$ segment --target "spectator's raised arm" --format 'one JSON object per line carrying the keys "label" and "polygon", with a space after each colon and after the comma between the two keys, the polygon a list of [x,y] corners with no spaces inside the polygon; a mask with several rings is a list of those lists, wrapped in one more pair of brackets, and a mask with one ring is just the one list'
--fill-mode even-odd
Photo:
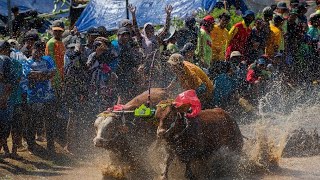
{"label": "spectator's raised arm", "polygon": [[137,37],[138,42],[141,46],[142,41],[141,43],[142,36],[141,36],[139,28],[136,17],[136,6],[132,5],[134,4],[129,4],[128,9],[131,13],[132,17],[132,26],[133,26],[132,28],[134,32]]}
{"label": "spectator's raised arm", "polygon": [[162,42],[167,34],[170,28],[171,16],[171,15],[173,8],[171,5],[168,5],[165,7],[166,15],[167,13],[165,25],[162,31],[162,32],[159,33],[158,38],[159,42]]}

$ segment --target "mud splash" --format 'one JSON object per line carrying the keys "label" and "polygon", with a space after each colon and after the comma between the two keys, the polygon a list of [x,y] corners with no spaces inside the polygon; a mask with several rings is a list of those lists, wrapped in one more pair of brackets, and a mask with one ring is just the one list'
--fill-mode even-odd
{"label": "mud splash", "polygon": [[[283,155],[289,152],[296,155],[304,152],[295,152],[300,150],[288,147],[296,146],[296,143],[291,143],[292,141],[300,138],[300,136],[292,136],[297,129],[303,128],[306,132],[305,134],[310,134],[309,132],[316,134],[320,133],[315,128],[320,129],[320,92],[318,87],[299,89],[293,91],[283,88],[279,82],[275,82],[269,89],[273,89],[263,97],[259,102],[259,107],[257,113],[259,118],[248,124],[249,123],[239,124],[243,135],[248,138],[245,142],[242,154],[235,154],[225,149],[221,149],[205,162],[197,161],[193,163],[193,168],[196,175],[199,179],[224,179],[237,178],[244,179],[254,177],[261,177],[272,174],[277,173],[281,166],[280,162]],[[164,145],[157,146],[154,142],[145,153],[142,153],[142,158],[145,158],[144,168],[151,172],[143,179],[157,179],[165,166],[164,162],[165,152]],[[184,179],[184,165],[175,160],[170,168],[169,179]],[[128,172],[131,177],[136,177],[140,174],[139,170]],[[318,141],[314,140],[310,143],[310,148],[317,146]],[[304,136],[315,139],[316,135],[312,136]],[[241,119],[240,122],[245,122],[247,119]],[[125,171],[127,167],[125,165],[122,171]],[[114,172],[118,172],[115,168]]]}

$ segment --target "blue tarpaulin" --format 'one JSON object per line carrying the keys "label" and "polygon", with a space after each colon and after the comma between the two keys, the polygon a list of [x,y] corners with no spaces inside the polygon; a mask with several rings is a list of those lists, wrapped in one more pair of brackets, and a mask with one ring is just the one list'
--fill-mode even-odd
{"label": "blue tarpaulin", "polygon": [[[52,12],[54,8],[54,0],[11,0],[11,7],[17,6],[20,10],[20,12],[25,12],[31,10],[35,10],[40,13],[52,13]],[[7,2],[7,0],[0,0],[0,14],[6,16],[8,15]],[[57,4],[57,11],[59,11],[59,9],[68,9],[67,3],[63,5],[62,1]],[[68,14],[67,12],[66,17]]]}
{"label": "blue tarpaulin", "polygon": [[[192,14],[192,12],[202,9],[208,10],[216,4],[217,0],[157,0],[129,0],[129,3],[135,5],[137,8],[136,16],[137,16],[138,25],[142,27],[144,23],[150,22],[154,24],[163,24],[165,20],[165,6],[169,4],[173,6],[172,16],[175,17],[183,18]],[[126,5],[125,0],[91,0],[84,11],[83,11],[76,24],[80,32],[86,31],[88,28],[92,27],[105,26],[109,30],[118,29],[118,22],[126,18]],[[242,0],[240,1],[244,4]]]}

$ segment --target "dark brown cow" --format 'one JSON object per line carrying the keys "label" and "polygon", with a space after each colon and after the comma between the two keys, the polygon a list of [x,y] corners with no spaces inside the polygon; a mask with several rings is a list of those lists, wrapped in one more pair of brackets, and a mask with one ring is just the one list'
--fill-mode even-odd
{"label": "dark brown cow", "polygon": [[[213,153],[222,147],[226,147],[237,152],[241,151],[243,144],[243,137],[237,124],[229,115],[229,114],[222,109],[218,108],[204,110],[200,112],[197,118],[193,119],[187,120],[184,115],[189,109],[190,105],[183,105],[176,109],[169,99],[168,101],[163,101],[159,103],[155,116],[159,121],[159,125],[157,131],[158,138],[164,138],[168,144],[167,148],[168,154],[166,158],[166,167],[162,174],[162,179],[167,179],[169,167],[174,157],[174,153],[183,163],[186,163],[186,169],[185,176],[189,179],[195,179],[190,164],[192,160],[198,158],[205,159]],[[191,124],[191,128],[187,124]]]}

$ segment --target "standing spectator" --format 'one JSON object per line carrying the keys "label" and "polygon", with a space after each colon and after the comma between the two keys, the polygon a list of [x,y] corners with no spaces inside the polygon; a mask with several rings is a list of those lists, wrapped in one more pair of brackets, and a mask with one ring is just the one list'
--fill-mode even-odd
{"label": "standing spectator", "polygon": [[54,109],[52,116],[55,116],[55,128],[57,129],[57,133],[55,134],[60,141],[61,144],[65,143],[65,136],[67,125],[67,120],[64,115],[66,110],[63,101],[63,91],[64,71],[65,73],[64,66],[64,57],[66,50],[63,42],[62,41],[62,37],[64,30],[64,23],[59,20],[55,20],[52,25],[52,31],[53,37],[47,42],[45,51],[45,55],[50,57],[54,60],[55,68],[56,68],[55,75],[52,81],[52,84],[55,94],[56,101],[51,108]]}
{"label": "standing spectator", "polygon": [[[289,11],[288,7],[287,6],[286,2],[281,1],[277,3],[277,7],[275,13],[275,15],[278,15],[285,19],[287,19],[287,18]],[[284,34],[287,32],[287,21],[285,21],[282,27],[282,30]]]}
{"label": "standing spectator", "polygon": [[24,19],[25,17],[21,14],[19,12],[19,8],[16,6],[12,8],[11,9],[12,14],[13,12],[14,18],[12,22],[13,37],[18,38],[21,34],[22,31],[25,24],[25,20]]}
{"label": "standing spectator", "polygon": [[285,18],[287,14],[289,11],[289,10],[287,6],[286,2],[281,1],[277,3],[277,6],[275,11],[275,15],[278,15],[284,18]]}
{"label": "standing spectator", "polygon": [[307,8],[309,5],[305,3],[301,3],[297,6],[298,18],[297,16],[298,22],[299,24],[303,24],[304,26],[308,26],[308,22],[307,17],[305,14],[306,14],[308,10]]}
{"label": "standing spectator", "polygon": [[271,34],[267,42],[266,51],[265,50],[267,56],[271,57],[275,57],[273,56],[278,52],[283,51],[283,49],[280,49],[281,43],[284,41],[282,32],[281,28],[284,22],[284,19],[280,16],[276,15],[273,19],[273,22],[274,23],[270,24]]}
{"label": "standing spectator", "polygon": [[[165,11],[167,16],[166,17],[165,25],[162,31],[156,34],[155,33],[154,26],[150,23],[148,23],[144,24],[144,27],[141,35],[139,31],[135,30],[136,35],[139,43],[143,49],[145,54],[147,57],[151,55],[155,50],[159,49],[168,32],[170,27],[171,13],[173,9],[172,6],[168,5],[167,7],[166,5]],[[138,25],[136,19],[135,13],[136,11],[136,7],[130,6],[129,5],[129,9],[132,15],[133,19],[133,23],[134,29],[138,29]],[[129,32],[131,33],[130,29]]]}
{"label": "standing spectator", "polygon": [[233,75],[233,73],[231,69],[230,62],[222,62],[221,65],[221,69],[219,73],[215,78],[214,80],[214,84],[213,101],[212,99],[213,106],[224,108],[233,103],[234,103],[234,97],[237,87],[237,82]]}
{"label": "standing spectator", "polygon": [[245,48],[244,44],[246,43],[249,36],[251,32],[250,24],[254,21],[255,17],[255,15],[253,11],[249,10],[247,10],[243,16],[243,21],[238,23],[233,26],[229,32],[229,37],[230,35],[228,46],[226,52],[226,59],[229,60],[231,52],[235,51],[239,51],[242,54],[244,54],[246,46]]}
{"label": "standing spectator", "polygon": [[219,15],[219,24],[215,25],[214,26],[210,34],[211,35],[212,43],[212,58],[213,62],[220,61],[224,61],[225,59],[225,53],[227,42],[229,38],[228,30],[226,28],[230,21],[230,15],[226,13],[221,13],[223,14]]}
{"label": "standing spectator", "polygon": [[[265,32],[265,25],[266,25],[262,19],[258,18],[255,21],[255,25],[252,30],[245,45],[246,46],[247,46],[245,54],[245,57],[247,57],[249,61],[253,59],[255,60],[259,57],[264,54],[266,45],[267,37],[267,32]],[[251,62],[248,63],[252,63],[252,60]]]}
{"label": "standing spectator", "polygon": [[264,31],[266,34],[266,39],[269,39],[271,32],[270,25],[270,21],[272,21],[274,13],[271,7],[268,6],[264,8],[262,12],[263,14],[264,27]]}
{"label": "standing spectator", "polygon": [[297,9],[299,5],[299,0],[290,0],[290,10],[293,9]]}
{"label": "standing spectator", "polygon": [[95,50],[93,44],[96,38],[99,37],[99,33],[97,29],[93,27],[92,27],[88,29],[87,34],[87,44],[84,49],[83,56],[84,54],[84,57],[88,58],[90,54],[92,54],[94,51]]}
{"label": "standing spectator", "polygon": [[182,49],[186,43],[190,43],[194,44],[195,47],[197,43],[198,32],[199,30],[195,24],[196,24],[196,21],[194,17],[187,17],[185,21],[185,26],[178,31],[176,37],[177,35],[177,43],[178,49]]}
{"label": "standing spectator", "polygon": [[64,31],[64,24],[61,20],[56,20],[55,22],[54,20],[52,27],[52,31],[53,37],[48,41],[46,45],[45,54],[53,59],[57,69],[56,74],[54,78],[53,85],[57,93],[61,92],[61,84],[63,80],[64,72],[64,61],[65,47],[62,41],[62,35]]}
{"label": "standing spectator", "polygon": [[140,59],[141,57],[139,52],[133,41],[132,37],[128,28],[123,27],[118,30],[117,34],[118,38],[118,42],[119,52],[118,51],[119,64],[117,69],[116,74],[118,77],[117,84],[117,88],[118,94],[121,100],[121,102],[127,102],[133,98],[137,95],[138,95],[138,89],[139,83],[138,85],[136,81],[137,75],[137,71],[140,63]]}
{"label": "standing spectator", "polygon": [[37,31],[35,30],[31,30],[27,32],[23,39],[23,43],[24,43],[22,48],[19,50],[28,58],[32,57],[31,56],[31,51],[33,46],[35,42],[39,40],[39,36]]}
{"label": "standing spectator", "polygon": [[[285,40],[285,51],[286,63],[289,67],[293,68],[293,65],[296,58],[296,52],[298,52],[298,43],[300,40],[298,34],[298,27],[296,22],[297,16],[298,14],[296,9],[294,9],[290,11],[286,25],[287,32],[284,34]],[[288,73],[291,75],[292,75],[290,72]]]}
{"label": "standing spectator", "polygon": [[38,121],[45,121],[45,126],[47,142],[47,150],[51,153],[55,153],[54,140],[54,134],[55,130],[54,125],[56,122],[55,117],[56,111],[55,104],[56,102],[55,89],[52,88],[51,84],[51,80],[56,74],[56,70],[54,60],[49,56],[44,56],[45,48],[45,43],[39,41],[34,44],[32,51],[32,58],[27,62],[29,70],[28,74],[29,84],[28,97],[27,97],[30,108],[31,113],[28,119],[26,136],[27,136],[28,149],[30,153],[34,152],[36,147],[35,138],[35,134],[36,130],[35,126]]}
{"label": "standing spectator", "polygon": [[23,66],[25,65],[27,58],[17,49],[12,45],[11,46],[11,50],[10,57],[12,60],[12,75],[19,83],[14,83],[12,94],[10,98],[12,106],[13,106],[13,117],[11,125],[11,133],[13,141],[11,158],[12,157],[13,158],[20,159],[21,157],[17,155],[17,150],[20,145],[21,148],[22,142],[22,137],[24,128],[24,124],[26,121],[26,98],[27,84],[27,80],[23,74]]}
{"label": "standing spectator", "polygon": [[[0,151],[3,147],[4,153],[4,157],[9,157],[10,154],[9,149],[7,143],[7,138],[8,138],[10,134],[11,124],[13,113],[13,106],[10,98],[12,94],[16,80],[14,76],[12,74],[13,70],[12,65],[12,61],[9,56],[10,56],[10,44],[6,41],[0,41]],[[16,142],[14,137],[14,139],[14,145]]]}
{"label": "standing spectator", "polygon": [[310,18],[310,22],[311,26],[308,31],[307,33],[310,37],[311,39],[311,46],[312,58],[310,63],[311,77],[314,80],[319,79],[320,75],[319,70],[320,64],[319,66],[319,61],[316,61],[319,59],[320,55],[319,45],[318,45],[320,42],[320,28],[319,30],[320,22],[320,14],[316,14]]}
{"label": "standing spectator", "polygon": [[197,46],[196,53],[199,58],[200,62],[199,63],[200,67],[204,68],[209,69],[212,61],[212,40],[210,36],[210,33],[213,28],[214,22],[214,18],[210,15],[208,15],[204,17],[200,25],[200,31],[198,37],[198,41]]}

